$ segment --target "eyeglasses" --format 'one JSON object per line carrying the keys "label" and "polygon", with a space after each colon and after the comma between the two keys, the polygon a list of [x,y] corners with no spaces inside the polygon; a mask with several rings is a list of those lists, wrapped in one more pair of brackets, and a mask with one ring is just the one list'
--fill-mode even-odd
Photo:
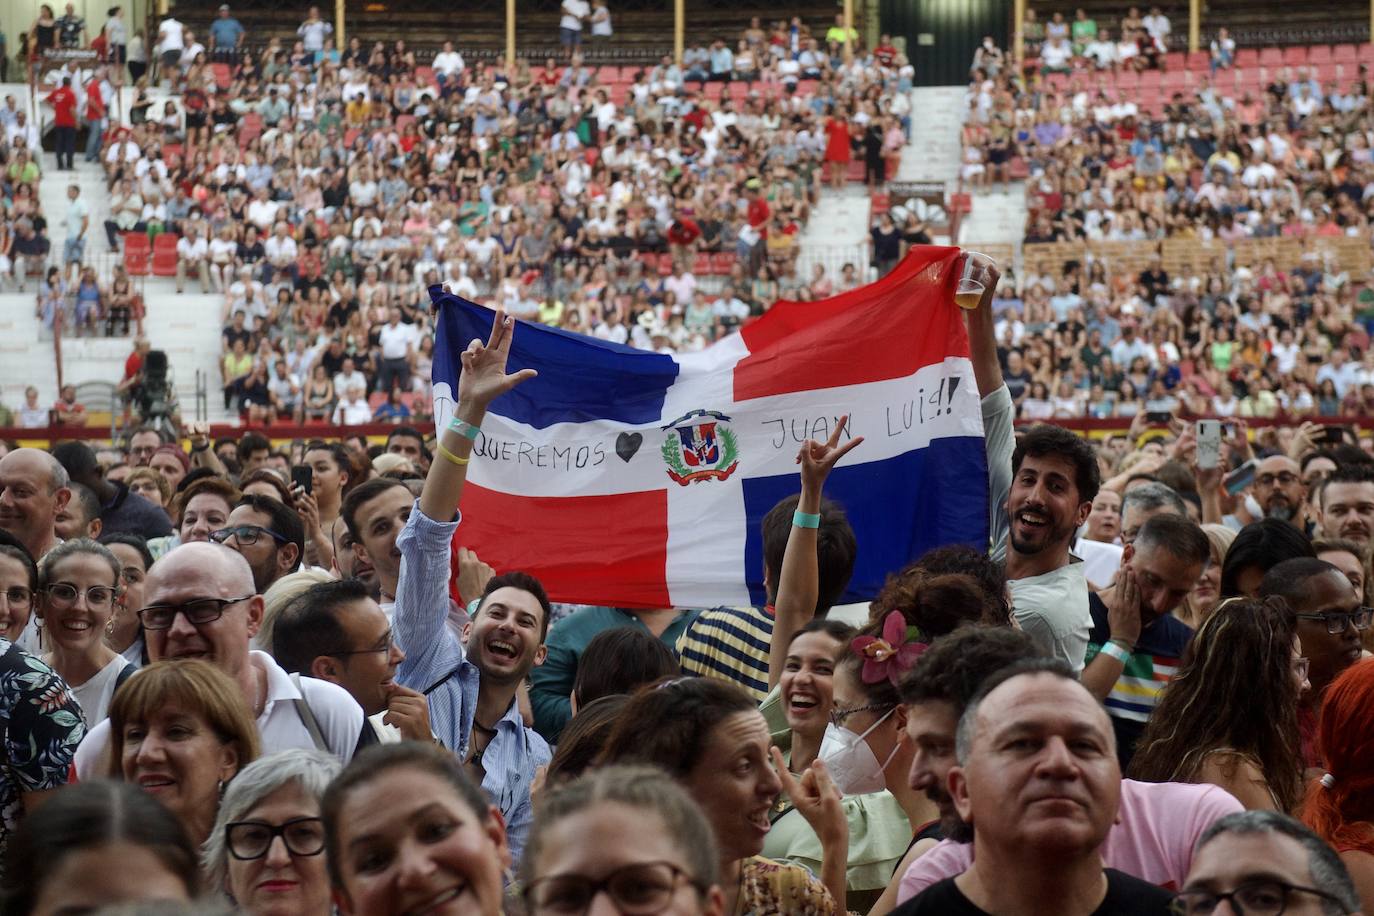
{"label": "eyeglasses", "polygon": [[212,622],[220,618],[228,605],[244,601],[254,597],[252,594],[232,599],[220,598],[205,598],[197,599],[181,604],[150,605],[138,611],[139,618],[145,630],[163,630],[171,627],[178,613],[183,614],[189,623],[197,626]]}
{"label": "eyeglasses", "polygon": [[669,903],[679,884],[685,881],[701,890],[705,889],[682,869],[668,862],[650,862],[628,865],[613,871],[599,881],[577,874],[552,875],[535,881],[523,888],[523,897],[532,914],[557,914],[561,916],[581,916],[586,913],[597,895],[605,891],[620,912],[626,916],[647,916],[661,912]]}
{"label": "eyeglasses", "polygon": [[1300,481],[1300,477],[1290,472],[1283,472],[1278,474],[1266,474],[1257,476],[1255,479],[1257,485],[1265,487],[1273,487],[1277,481],[1278,485],[1289,486]]}
{"label": "eyeglasses", "polygon": [[1301,893],[1313,895],[1335,904],[1341,914],[1349,912],[1335,896],[1319,889],[1297,886],[1274,880],[1258,880],[1244,883],[1227,893],[1198,890],[1184,891],[1178,894],[1170,905],[1175,916],[1210,916],[1224,899],[1239,916],[1282,916],[1290,901],[1290,894]]}
{"label": "eyeglasses", "polygon": [[361,649],[321,652],[322,655],[341,657],[351,656],[360,654],[389,653],[394,645],[393,630],[388,630],[377,644],[369,648]]}
{"label": "eyeglasses", "polygon": [[874,703],[856,706],[846,709],[834,708],[829,712],[829,722],[837,727],[842,726],[845,720],[849,717],[860,712],[881,710],[889,708],[890,704]]}
{"label": "eyeglasses", "polygon": [[1361,607],[1351,612],[1337,612],[1302,614],[1295,615],[1298,620],[1325,621],[1327,633],[1333,635],[1343,633],[1352,623],[1357,630],[1364,630],[1369,628],[1374,617],[1374,608],[1366,607]]}
{"label": "eyeglasses", "polygon": [[253,546],[265,534],[270,536],[279,543],[288,543],[288,538],[270,529],[254,525],[241,525],[232,527],[218,529],[209,533],[210,540],[216,543],[222,544],[233,537],[240,546]]}
{"label": "eyeglasses", "polygon": [[45,590],[50,602],[63,606],[69,606],[75,603],[79,596],[85,595],[88,607],[99,610],[110,607],[116,594],[116,589],[109,586],[92,586],[83,591],[76,586],[69,583],[54,583]]}
{"label": "eyeglasses", "polygon": [[266,855],[276,837],[281,837],[288,852],[294,855],[306,857],[321,854],[325,845],[325,837],[321,817],[302,817],[289,820],[279,825],[250,821],[228,823],[225,828],[226,841],[229,851],[234,858],[241,860],[254,860]]}
{"label": "eyeglasses", "polygon": [[8,605],[13,608],[27,607],[31,606],[33,598],[33,594],[31,590],[25,587],[19,586],[14,586],[0,592],[4,597]]}

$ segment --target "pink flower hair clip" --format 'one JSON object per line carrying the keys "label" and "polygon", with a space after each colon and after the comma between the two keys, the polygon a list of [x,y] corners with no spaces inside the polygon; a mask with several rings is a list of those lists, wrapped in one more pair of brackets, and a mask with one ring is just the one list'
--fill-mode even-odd
{"label": "pink flower hair clip", "polygon": [[907,625],[905,618],[900,610],[892,610],[884,619],[882,637],[865,635],[854,638],[851,642],[851,649],[864,659],[861,675],[863,683],[874,684],[886,679],[896,686],[902,676],[929,647],[917,627]]}

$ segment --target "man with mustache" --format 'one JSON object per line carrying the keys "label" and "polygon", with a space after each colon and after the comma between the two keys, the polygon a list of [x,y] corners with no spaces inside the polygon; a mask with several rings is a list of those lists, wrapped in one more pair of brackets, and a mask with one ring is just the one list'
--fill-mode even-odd
{"label": "man with mustache", "polygon": [[1253,495],[1267,517],[1276,518],[1286,522],[1308,534],[1306,487],[1303,483],[1298,463],[1285,455],[1273,455],[1261,461],[1258,467],[1252,490]]}
{"label": "man with mustache", "polygon": [[946,788],[961,819],[973,825],[974,862],[962,874],[933,884],[893,911],[904,916],[974,916],[978,914],[1051,911],[1068,916],[1167,914],[1172,896],[1168,891],[1105,865],[1100,850],[1118,815],[1122,786],[1111,725],[1099,702],[1078,682],[1072,667],[1058,659],[1034,659],[1016,663],[987,679],[961,715],[955,741],[957,763],[947,774]]}
{"label": "man with mustache", "polygon": [[1374,470],[1362,465],[1340,466],[1327,477],[1320,494],[1319,529],[1322,537],[1352,540],[1366,551],[1374,534]]}
{"label": "man with mustache", "polygon": [[[907,735],[915,749],[909,777],[913,787],[924,791],[940,810],[941,820],[922,829],[903,863],[895,870],[900,882],[889,888],[883,902],[906,901],[931,885],[966,871],[974,858],[973,829],[961,816],[947,788],[949,771],[956,765],[957,724],[984,683],[1011,666],[1036,657],[1038,651],[1032,640],[1013,630],[982,628],[962,630],[936,641],[901,682],[900,695],[907,712]],[[1162,887],[1180,887],[1187,874],[1196,840],[1215,819],[1243,809],[1235,799],[1216,786],[1120,781],[1120,811],[1100,850],[1105,865]]]}

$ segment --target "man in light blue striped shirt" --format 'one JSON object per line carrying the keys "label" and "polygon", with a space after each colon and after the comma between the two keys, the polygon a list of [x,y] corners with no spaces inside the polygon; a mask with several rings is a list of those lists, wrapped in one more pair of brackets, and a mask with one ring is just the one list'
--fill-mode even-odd
{"label": "man in light blue striped shirt", "polygon": [[475,341],[463,354],[454,423],[440,433],[437,451],[422,491],[396,544],[401,563],[393,616],[394,639],[406,656],[396,672],[399,683],[427,694],[432,730],[457,756],[502,812],[513,859],[518,863],[532,817],[529,789],[537,768],[547,764],[551,756],[548,744],[522,721],[515,693],[531,669],[544,660],[549,604],[542,586],[532,577],[514,572],[491,580],[465,632],[466,648],[447,626],[452,539],[460,520],[453,508],[459,505],[472,444],[469,431],[479,427],[490,401],[535,373],[530,369],[507,376],[504,371],[514,323],[498,312],[488,345]]}

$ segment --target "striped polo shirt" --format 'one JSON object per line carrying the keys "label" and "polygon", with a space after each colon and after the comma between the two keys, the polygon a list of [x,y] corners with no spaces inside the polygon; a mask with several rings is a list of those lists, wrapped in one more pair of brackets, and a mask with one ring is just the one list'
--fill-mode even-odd
{"label": "striped polo shirt", "polygon": [[759,703],[768,695],[768,664],[774,621],[773,608],[740,608],[722,607],[702,612],[679,638],[676,646],[683,674],[716,678],[739,684]]}

